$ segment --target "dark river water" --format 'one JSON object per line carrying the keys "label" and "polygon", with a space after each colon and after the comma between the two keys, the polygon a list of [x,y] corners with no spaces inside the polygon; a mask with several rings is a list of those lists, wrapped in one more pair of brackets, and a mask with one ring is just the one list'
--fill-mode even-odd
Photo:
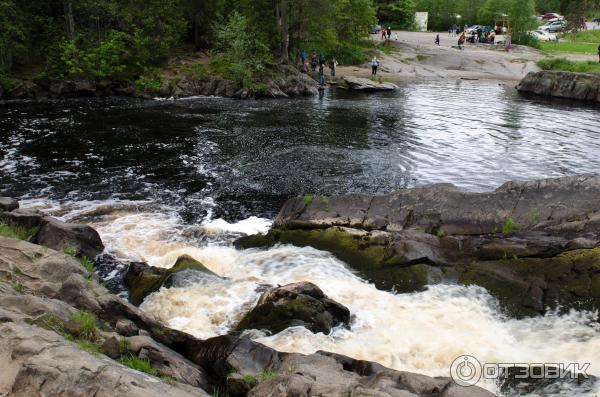
{"label": "dark river water", "polygon": [[192,221],[204,215],[203,203],[210,199],[217,203],[217,215],[234,220],[252,215],[272,216],[289,196],[309,193],[386,192],[409,186],[440,182],[450,182],[469,190],[493,189],[507,180],[549,177],[600,170],[600,108],[564,102],[521,97],[513,88],[495,83],[465,82],[411,83],[395,93],[353,95],[340,90],[321,99],[245,101],[214,98],[200,98],[171,101],[108,100],[94,99],[0,105],[0,194],[21,197],[42,197],[61,200],[151,199],[179,206],[185,218]]}

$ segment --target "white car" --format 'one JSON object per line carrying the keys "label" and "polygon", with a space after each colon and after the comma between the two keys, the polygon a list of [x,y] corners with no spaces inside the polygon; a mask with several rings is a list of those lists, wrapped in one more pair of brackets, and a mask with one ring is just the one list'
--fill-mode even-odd
{"label": "white car", "polygon": [[533,31],[529,32],[532,36],[536,38],[537,40],[545,42],[552,41],[556,41],[556,35],[544,30],[536,30],[538,31]]}

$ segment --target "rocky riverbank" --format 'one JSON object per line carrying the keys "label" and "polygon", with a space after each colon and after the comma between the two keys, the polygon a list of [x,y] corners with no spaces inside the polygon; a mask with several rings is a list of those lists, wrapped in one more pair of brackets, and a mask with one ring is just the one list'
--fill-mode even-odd
{"label": "rocky riverbank", "polygon": [[333,253],[381,288],[404,292],[420,291],[428,284],[446,282],[483,286],[497,297],[509,315],[520,317],[545,313],[550,308],[597,310],[600,306],[600,175],[583,175],[528,182],[508,182],[492,192],[482,193],[464,192],[452,185],[444,184],[408,189],[385,195],[356,194],[330,197],[308,196],[290,199],[283,207],[268,235],[249,236],[236,241],[239,247],[270,246],[277,243],[288,243],[300,246],[310,246]]}
{"label": "rocky riverbank", "polygon": [[90,97],[123,96],[147,98],[178,98],[194,96],[219,96],[243,99],[254,98],[283,98],[318,95],[318,83],[308,75],[299,72],[296,68],[284,64],[271,69],[257,82],[250,87],[244,86],[234,81],[209,73],[203,69],[202,73],[187,71],[181,74],[169,74],[149,85],[141,85],[129,80],[117,81],[99,81],[89,78],[77,76],[72,76],[58,79],[38,78],[13,81],[10,88],[0,88],[0,100]]}
{"label": "rocky riverbank", "polygon": [[[316,332],[341,324],[351,327],[349,309],[329,299],[315,284],[301,283],[280,287],[266,286],[257,306],[240,324],[236,333],[203,340],[164,326],[130,303],[116,296],[105,287],[95,271],[94,258],[102,251],[102,242],[96,232],[87,226],[65,223],[35,211],[21,210],[13,199],[0,199],[0,336],[0,358],[4,366],[0,379],[0,396],[66,395],[81,396],[205,396],[210,395],[247,396],[359,396],[492,396],[489,392],[477,387],[464,388],[456,385],[448,378],[435,378],[386,368],[378,364],[325,352],[308,355],[279,352],[239,335],[240,330],[264,324],[274,332],[291,325],[303,325]],[[168,288],[195,277],[218,277],[190,258],[184,257],[178,260],[175,268],[161,272],[141,263],[129,265],[128,282],[135,286],[145,275],[151,279],[150,288]]]}
{"label": "rocky riverbank", "polygon": [[543,71],[538,72],[531,72],[525,76],[517,86],[517,90],[534,94],[553,97],[586,101],[600,103],[600,76],[592,74],[575,73],[571,72]]}

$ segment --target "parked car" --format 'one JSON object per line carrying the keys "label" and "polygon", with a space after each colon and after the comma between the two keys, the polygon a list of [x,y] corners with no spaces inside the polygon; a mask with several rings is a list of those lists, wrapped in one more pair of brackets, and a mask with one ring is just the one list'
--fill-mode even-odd
{"label": "parked car", "polygon": [[476,31],[481,28],[482,30],[483,28],[483,27],[479,25],[474,25],[469,27],[464,31],[468,34],[469,34],[474,31]]}
{"label": "parked car", "polygon": [[371,28],[371,34],[379,34],[381,31],[381,26],[377,25],[376,25]]}
{"label": "parked car", "polygon": [[543,15],[542,19],[544,20],[548,20],[556,18],[562,19],[560,20],[564,19],[564,17],[558,14],[554,13],[547,13]]}
{"label": "parked car", "polygon": [[533,37],[540,41],[546,42],[551,41],[556,41],[556,35],[547,31],[544,31],[539,30],[535,31],[529,32]]}
{"label": "parked car", "polygon": [[566,25],[566,21],[554,21],[556,22],[549,23],[539,27],[537,31],[544,31],[552,33],[555,33],[563,30]]}

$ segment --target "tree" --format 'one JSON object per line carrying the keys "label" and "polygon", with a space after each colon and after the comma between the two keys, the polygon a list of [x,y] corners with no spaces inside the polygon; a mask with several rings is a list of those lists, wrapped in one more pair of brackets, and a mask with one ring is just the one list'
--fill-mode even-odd
{"label": "tree", "polygon": [[415,2],[412,0],[395,0],[386,4],[382,4],[378,6],[377,14],[379,21],[394,24],[397,28],[404,29],[413,29],[416,6]]}
{"label": "tree", "polygon": [[0,72],[12,68],[15,53],[24,49],[23,43],[25,39],[24,26],[14,2],[11,0],[0,0],[0,25],[2,28],[0,31]]}
{"label": "tree", "polygon": [[508,13],[510,21],[512,39],[514,43],[528,42],[529,36],[528,32],[534,29],[537,25],[535,18],[535,4],[534,0],[511,0]]}

